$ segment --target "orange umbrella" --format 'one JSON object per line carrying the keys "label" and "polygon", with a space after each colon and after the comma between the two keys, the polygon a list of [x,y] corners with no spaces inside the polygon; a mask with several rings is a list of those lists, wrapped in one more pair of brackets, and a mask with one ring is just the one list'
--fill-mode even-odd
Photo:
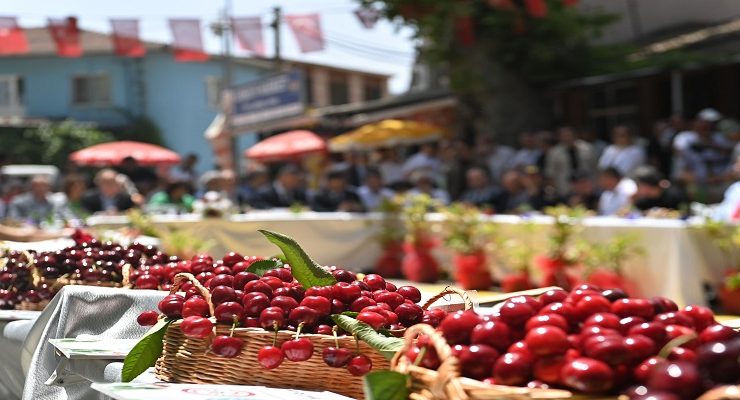
{"label": "orange umbrella", "polygon": [[147,143],[131,141],[120,141],[99,144],[71,153],[69,159],[75,163],[82,166],[98,166],[119,165],[125,157],[133,157],[141,165],[150,166],[173,165],[178,163],[182,160],[177,153],[163,147]]}
{"label": "orange umbrella", "polygon": [[269,137],[254,145],[245,151],[245,157],[258,161],[265,162],[280,161],[299,157],[310,154],[325,152],[327,147],[326,141],[324,139],[312,132],[304,130],[295,130],[286,132]]}

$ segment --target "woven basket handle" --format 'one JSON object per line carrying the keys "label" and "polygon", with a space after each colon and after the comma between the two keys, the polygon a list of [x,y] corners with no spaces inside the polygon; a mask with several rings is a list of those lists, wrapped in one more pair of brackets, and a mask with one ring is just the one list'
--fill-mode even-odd
{"label": "woven basket handle", "polygon": [[459,360],[453,356],[450,347],[440,332],[436,331],[432,326],[425,324],[418,324],[406,329],[404,336],[404,343],[402,348],[396,353],[391,361],[391,370],[406,373],[415,360],[409,360],[406,355],[407,351],[414,345],[418,336],[422,334],[428,336],[432,346],[436,351],[438,358],[442,361],[437,371],[438,377],[429,388],[435,399],[459,399],[464,400],[469,398],[462,387],[458,384],[456,384],[456,380],[459,376]]}
{"label": "woven basket handle", "polygon": [[457,289],[451,287],[447,287],[442,291],[425,302],[422,308],[426,310],[437,301],[450,294],[459,295],[463,299],[464,303],[464,309],[469,310],[473,309],[473,303],[470,297],[467,292]]}
{"label": "woven basket handle", "polygon": [[133,269],[130,263],[127,263],[122,266],[122,272],[121,270],[122,278],[122,285],[123,287],[127,287],[131,285],[130,276],[133,270]]}
{"label": "woven basket handle", "polygon": [[210,293],[192,274],[188,273],[179,273],[174,276],[172,286],[169,293],[173,294],[178,292],[183,284],[187,282],[191,283],[205,300],[208,304],[210,313],[212,316],[215,315],[214,306],[212,302]]}

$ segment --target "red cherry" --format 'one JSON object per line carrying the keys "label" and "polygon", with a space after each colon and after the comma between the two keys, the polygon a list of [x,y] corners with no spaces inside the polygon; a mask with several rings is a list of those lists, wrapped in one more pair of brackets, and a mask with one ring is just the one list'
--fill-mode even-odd
{"label": "red cherry", "polygon": [[[471,334],[474,327],[480,323],[480,319],[478,315],[471,311],[459,311],[445,317],[440,324],[439,328],[449,344],[465,344],[469,343]],[[521,306],[530,307],[526,305],[521,304]]]}
{"label": "red cherry", "polygon": [[607,392],[613,385],[614,373],[608,365],[600,361],[589,358],[583,357],[567,362],[561,371],[561,377],[562,381],[566,386],[584,393],[593,394]]}
{"label": "red cherry", "polygon": [[317,296],[324,297],[332,300],[335,296],[334,290],[334,286],[315,286],[307,289],[305,293],[305,297],[312,296]]}
{"label": "red cherry", "polygon": [[285,325],[285,313],[283,309],[279,307],[272,306],[266,308],[260,313],[259,322],[260,325],[263,329],[268,330],[282,329]]}
{"label": "red cherry", "polygon": [[624,292],[624,290],[618,288],[614,288],[612,289],[608,289],[601,291],[601,295],[608,299],[611,303],[619,299],[626,298],[629,296]]}
{"label": "red cherry", "polygon": [[668,355],[667,358],[668,361],[682,361],[691,363],[695,363],[697,359],[697,355],[695,351],[682,347],[674,347]]}
{"label": "red cherry", "polygon": [[214,312],[217,322],[226,324],[230,325],[234,323],[234,321],[241,321],[244,317],[244,309],[242,305],[236,302],[227,302],[217,305]]}
{"label": "red cherry", "polygon": [[568,296],[568,292],[562,289],[553,289],[547,291],[541,295],[540,295],[539,299],[544,306],[551,303],[560,302],[564,301]]}
{"label": "red cherry", "polygon": [[[421,293],[419,289],[415,287],[411,286],[402,286],[397,288],[395,292],[400,294],[406,299],[410,300],[415,303],[419,303],[421,300]],[[392,292],[394,291],[388,290]]]}
{"label": "red cherry", "polygon": [[499,353],[492,347],[485,345],[474,345],[470,346],[461,346],[462,350],[456,355],[460,361],[462,375],[474,379],[480,380],[490,375],[495,361],[499,356]]}
{"label": "red cherry", "polygon": [[[535,310],[531,305],[524,303],[517,303],[507,300],[502,306],[500,310],[500,318],[511,327],[520,327],[524,325],[528,319],[535,315]],[[547,306],[553,305],[551,304]]]}
{"label": "red cherry", "polygon": [[563,355],[558,355],[554,356],[542,357],[536,360],[533,366],[533,373],[535,378],[540,381],[550,384],[559,384],[560,380],[560,373],[565,364],[568,360]]}
{"label": "red cherry", "polygon": [[699,332],[700,332],[709,326],[716,323],[715,321],[713,312],[709,308],[695,305],[691,305],[686,307],[678,313],[688,316],[693,320],[693,327]]}
{"label": "red cherry", "polygon": [[384,278],[379,275],[375,274],[369,274],[364,277],[363,281],[367,284],[371,291],[379,290],[383,289],[384,291],[386,288],[386,282]]}
{"label": "red cherry", "polygon": [[600,295],[600,291],[592,289],[586,288],[582,288],[578,289],[575,289],[570,292],[565,302],[569,302],[574,305],[575,305],[582,299],[587,296],[592,295]]}
{"label": "red cherry", "polygon": [[209,286],[208,282],[215,276],[212,272],[201,272],[195,276],[196,280],[198,280],[203,286],[208,287]]}
{"label": "red cherry", "polygon": [[616,330],[620,330],[620,325],[619,323],[620,319],[617,315],[607,312],[602,312],[600,313],[595,313],[590,316],[583,322],[583,326],[599,326]]}
{"label": "red cherry", "polygon": [[350,306],[350,311],[358,312],[367,307],[372,306],[377,304],[376,301],[369,297],[361,296],[354,300]]}
{"label": "red cherry", "polygon": [[594,314],[610,312],[611,303],[604,297],[599,294],[596,295],[590,295],[583,297],[575,306],[576,314],[582,321]]}
{"label": "red cherry", "polygon": [[421,307],[416,304],[412,303],[404,303],[395,308],[394,312],[397,316],[400,323],[404,326],[409,327],[416,324],[421,322],[423,315],[424,311]]}
{"label": "red cherry", "polygon": [[246,292],[242,298],[242,303],[244,308],[245,314],[249,317],[259,317],[262,310],[270,306],[270,298],[265,294],[261,292]]}
{"label": "red cherry", "polygon": [[176,294],[169,294],[164,299],[159,302],[158,307],[163,314],[169,318],[181,318],[182,308],[185,300],[184,297]]}
{"label": "red cherry", "polygon": [[293,309],[299,306],[299,304],[294,298],[287,296],[276,296],[270,301],[270,306],[277,307],[281,308],[286,315]]}
{"label": "red cherry", "polygon": [[239,288],[243,289],[247,282],[259,280],[259,275],[249,272],[243,271],[235,274],[234,277],[233,285],[235,288]]}
{"label": "red cherry", "polygon": [[260,327],[259,318],[251,317],[245,317],[243,322],[243,326],[246,328],[255,328]]}
{"label": "red cherry", "polygon": [[150,310],[149,311],[145,311],[140,314],[137,318],[137,323],[142,326],[152,326],[156,324],[158,320],[159,315],[156,311]]}
{"label": "red cherry", "polygon": [[694,328],[694,323],[693,319],[689,316],[683,313],[679,312],[670,312],[656,315],[653,321],[659,322],[665,325],[681,325],[690,328]]}
{"label": "red cherry", "polygon": [[372,363],[371,359],[364,355],[357,355],[350,360],[347,366],[347,370],[354,376],[362,376],[368,373],[372,368]]}
{"label": "red cherry", "polygon": [[647,386],[654,390],[670,392],[678,394],[686,398],[693,398],[701,390],[702,386],[701,379],[697,367],[693,364],[685,362],[668,362],[658,364],[651,370],[647,382]]}
{"label": "red cherry", "polygon": [[332,299],[332,306],[331,313],[334,314],[339,314],[345,311],[345,305],[340,301],[336,299]]}
{"label": "red cherry", "polygon": [[402,295],[397,292],[389,292],[385,290],[380,290],[373,293],[373,298],[376,302],[381,303],[385,303],[389,305],[393,309],[404,303],[405,299]]}
{"label": "red cherry", "polygon": [[617,300],[611,305],[611,312],[621,317],[639,317],[647,319],[651,319],[654,315],[654,309],[649,300],[638,298],[626,298]]}
{"label": "red cherry", "polygon": [[289,314],[288,321],[296,326],[302,323],[308,327],[315,326],[319,319],[318,313],[312,309],[305,306],[299,306],[292,310]]}
{"label": "red cherry", "polygon": [[386,282],[386,285],[385,289],[391,292],[396,292],[397,290],[397,289],[396,285],[390,282]]}
{"label": "red cherry", "polygon": [[385,317],[378,313],[370,311],[363,311],[358,314],[356,318],[357,320],[365,323],[371,326],[375,330],[377,331],[386,325],[387,322]]}
{"label": "red cherry", "polygon": [[341,281],[334,285],[334,297],[339,300],[346,304],[350,304],[361,295],[362,290],[359,286],[351,285],[349,283]]}
{"label": "red cherry", "polygon": [[211,299],[214,305],[217,305],[225,302],[236,301],[236,293],[233,288],[228,286],[221,285],[214,287],[211,291]]}
{"label": "red cherry", "polygon": [[657,353],[658,349],[654,341],[646,336],[636,334],[628,336],[624,339],[624,345],[626,352],[628,362],[633,365],[641,362]]}
{"label": "red cherry", "polygon": [[494,364],[493,372],[493,376],[498,385],[520,386],[529,381],[532,374],[532,358],[521,353],[507,353],[498,358]]}
{"label": "red cherry", "polygon": [[739,333],[733,329],[727,326],[719,324],[714,324],[706,328],[699,333],[699,338],[700,342],[705,343],[719,342],[728,341],[740,337]]}
{"label": "red cherry", "polygon": [[138,277],[135,282],[136,289],[142,289],[157,290],[159,285],[159,279],[152,275],[145,274]]}
{"label": "red cherry", "polygon": [[242,349],[244,345],[244,341],[240,338],[236,337],[232,337],[221,335],[214,338],[211,344],[211,348],[214,353],[220,356],[230,358],[236,357],[240,354]]}
{"label": "red cherry", "polygon": [[657,346],[662,347],[666,342],[666,333],[664,325],[660,323],[656,322],[648,322],[633,326],[628,330],[628,335],[642,335],[647,337],[651,339]]}
{"label": "red cherry", "polygon": [[293,282],[293,277],[292,273],[290,269],[281,267],[282,268],[278,268],[266,271],[262,277],[274,277],[279,279],[283,282]]}
{"label": "red cherry", "polygon": [[232,275],[223,274],[219,274],[212,278],[208,287],[212,291],[215,287],[222,286],[226,286],[233,289],[235,280]]}
{"label": "red cherry", "polygon": [[587,326],[582,329],[580,336],[580,340],[582,341],[591,336],[597,335],[601,335],[608,336],[606,335],[615,336],[621,336],[619,331],[614,330],[609,328],[606,328],[598,326]]}
{"label": "red cherry", "polygon": [[330,314],[331,310],[331,301],[325,297],[315,296],[307,296],[300,302],[300,306],[304,306],[312,309],[318,313],[320,317],[326,316]]}
{"label": "red cherry", "polygon": [[284,354],[281,348],[273,346],[265,346],[259,350],[257,357],[259,363],[263,368],[268,369],[273,369],[278,367],[282,362],[284,358]]}
{"label": "red cherry", "polygon": [[576,312],[573,306],[567,303],[556,302],[545,305],[537,314],[558,314],[563,316],[571,325],[575,325],[577,321]]}
{"label": "red cherry", "polygon": [[678,307],[675,302],[667,298],[659,296],[653,296],[650,300],[653,305],[656,314],[668,312],[673,312],[678,311]]}
{"label": "red cherry", "polygon": [[648,322],[646,319],[639,317],[625,317],[620,320],[620,332],[625,333],[629,331],[629,329],[636,325],[639,325],[643,323]]}
{"label": "red cherry", "polygon": [[347,349],[342,348],[330,347],[326,347],[322,352],[322,357],[324,361],[328,366],[338,368],[346,366],[350,361],[354,357],[351,351]]}
{"label": "red cherry", "polygon": [[507,350],[508,353],[519,353],[531,359],[534,359],[534,356],[527,346],[523,341],[519,341],[512,343]]}
{"label": "red cherry", "polygon": [[594,335],[582,340],[582,346],[583,352],[586,356],[605,362],[610,365],[618,365],[627,358],[626,347],[624,343],[624,339],[620,336],[604,335]]}
{"label": "red cherry", "polygon": [[299,338],[284,342],[281,347],[282,350],[288,360],[296,362],[305,361],[311,358],[314,350],[313,343],[309,339],[304,337],[305,338]]}
{"label": "red cherry", "polygon": [[497,320],[489,320],[491,321],[482,322],[475,326],[471,333],[471,344],[485,344],[493,347],[500,351],[505,351],[512,343],[510,328],[503,321]]}
{"label": "red cherry", "polygon": [[[665,329],[666,331],[666,339],[669,341],[678,337],[686,335],[695,335],[696,333],[693,329],[680,325],[667,325]],[[693,339],[688,342],[683,344],[682,346],[688,348],[693,349],[697,347],[699,343],[698,339]]]}
{"label": "red cherry", "polygon": [[655,366],[661,363],[665,363],[667,361],[665,359],[657,357],[650,357],[639,364],[633,371],[633,376],[635,380],[639,383],[646,383],[650,373]]}
{"label": "red cherry", "polygon": [[244,260],[244,257],[239,254],[240,253],[232,252],[228,252],[222,259],[223,264],[229,266],[231,266],[235,264]]}
{"label": "red cherry", "polygon": [[198,316],[191,316],[183,319],[181,323],[180,328],[184,335],[190,338],[202,339],[208,337],[212,333],[213,327],[213,323],[209,319]]}
{"label": "red cherry", "polygon": [[[418,361],[418,365],[424,368],[435,370],[440,367],[440,361],[437,354],[435,348],[426,345],[426,349],[424,353],[424,357]],[[418,346],[411,346],[405,355],[408,359],[412,361],[412,363],[416,364],[418,358],[421,354],[421,348]]]}
{"label": "red cherry", "polygon": [[332,334],[332,327],[328,325],[324,324],[321,324],[316,327],[315,332],[316,334],[323,335],[327,335],[331,336]]}
{"label": "red cherry", "polygon": [[338,268],[330,272],[334,275],[334,276],[337,281],[341,283],[341,282],[348,283],[356,281],[357,278],[355,273],[342,269]]}
{"label": "red cherry", "polygon": [[269,297],[272,297],[273,293],[273,288],[267,283],[261,280],[254,281],[250,281],[245,284],[243,291],[247,294],[251,292],[259,292],[263,293]]}
{"label": "red cherry", "polygon": [[525,331],[530,331],[538,327],[545,326],[555,326],[561,329],[567,333],[570,329],[568,321],[562,316],[558,314],[543,314],[541,315],[536,315],[529,319],[525,325]]}
{"label": "red cherry", "polygon": [[191,316],[195,316],[208,317],[210,313],[208,304],[202,296],[197,295],[189,298],[185,301],[183,305],[182,314],[183,318]]}
{"label": "red cherry", "polygon": [[566,332],[555,326],[542,326],[528,332],[525,337],[524,342],[532,353],[538,356],[549,356],[562,354],[566,352],[569,346]]}

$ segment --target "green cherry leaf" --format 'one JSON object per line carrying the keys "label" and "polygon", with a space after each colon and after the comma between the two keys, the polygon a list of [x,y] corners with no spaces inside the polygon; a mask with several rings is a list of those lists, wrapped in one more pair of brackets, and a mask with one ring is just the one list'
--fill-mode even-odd
{"label": "green cherry leaf", "polygon": [[307,254],[294,239],[282,234],[266,230],[259,230],[268,240],[280,248],[284,255],[286,260],[290,266],[293,276],[305,289],[314,286],[329,286],[335,284],[336,280],[332,274],[324,269]]}

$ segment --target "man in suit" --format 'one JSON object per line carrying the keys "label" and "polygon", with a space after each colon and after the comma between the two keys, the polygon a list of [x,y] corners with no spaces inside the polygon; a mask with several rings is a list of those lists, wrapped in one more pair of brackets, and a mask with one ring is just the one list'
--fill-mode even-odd
{"label": "man in suit", "polygon": [[103,169],[96,174],[94,181],[96,188],[90,190],[82,197],[81,202],[84,209],[91,214],[100,212],[111,213],[119,213],[135,206],[130,195],[123,190],[122,183],[118,173],[111,169]]}
{"label": "man in suit", "polygon": [[308,203],[306,192],[301,183],[301,172],[299,168],[294,165],[287,165],[281,168],[274,182],[265,190],[260,193],[259,202],[264,208],[287,208],[295,204],[300,204],[304,205]]}
{"label": "man in suit", "polygon": [[348,186],[346,171],[343,170],[331,171],[327,176],[325,185],[316,195],[313,199],[311,207],[313,211],[326,212],[342,211],[347,212],[361,212],[365,211],[360,198],[355,191]]}
{"label": "man in suit", "polygon": [[577,138],[574,130],[569,127],[563,127],[558,130],[559,144],[549,150],[546,156],[545,174],[551,180],[555,187],[559,196],[564,197],[569,196],[571,189],[571,177],[578,173],[583,173],[592,174],[596,171],[597,161],[596,155],[592,145],[584,141]]}

